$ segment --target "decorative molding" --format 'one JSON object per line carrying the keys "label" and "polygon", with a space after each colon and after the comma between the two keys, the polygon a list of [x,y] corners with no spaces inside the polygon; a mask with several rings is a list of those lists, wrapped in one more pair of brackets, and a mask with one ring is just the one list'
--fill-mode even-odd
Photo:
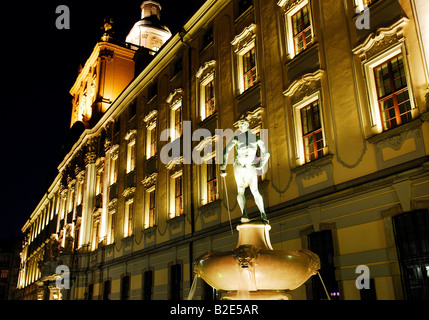
{"label": "decorative molding", "polygon": [[[205,62],[203,66],[200,67],[196,74],[196,77],[199,78],[201,77],[203,73],[207,70],[213,69],[215,67],[216,63],[216,61],[214,60],[210,60],[212,61]],[[203,82],[203,79],[202,80]]]}
{"label": "decorative molding", "polygon": [[400,149],[405,140],[406,140],[410,137],[422,137],[421,125],[422,121],[419,119],[415,120],[397,127],[386,131],[379,134],[371,137],[367,139],[370,143],[374,144],[376,150],[381,150],[387,147],[394,149],[396,151]]}
{"label": "decorative molding", "polygon": [[136,134],[137,136],[137,130],[135,129],[131,129],[133,130],[129,130],[125,136],[125,139],[126,141],[135,139]]}
{"label": "decorative molding", "polygon": [[328,164],[332,163],[333,155],[331,154],[315,160],[293,169],[291,170],[298,175],[299,175],[305,180],[309,180],[317,177],[322,174],[324,170],[326,169],[322,168]]}
{"label": "decorative molding", "polygon": [[248,43],[252,41],[256,36],[256,24],[252,23],[252,24],[244,29],[240,34],[235,37],[231,43],[235,48],[235,52],[237,53],[241,50],[248,45]]}
{"label": "decorative molding", "polygon": [[[183,90],[182,88],[178,88],[171,92],[165,101],[169,104],[171,104],[171,102],[180,99],[182,99],[183,95]],[[174,97],[178,96],[177,97],[177,98]]]}
{"label": "decorative molding", "polygon": [[352,50],[354,54],[359,56],[363,62],[364,61],[367,60],[381,52],[385,49],[389,47],[393,44],[404,40],[403,34],[404,30],[408,23],[409,19],[403,17],[395,23],[389,27],[385,28],[379,28],[376,32],[369,35],[364,42]]}
{"label": "decorative molding", "polygon": [[178,170],[178,168],[182,166],[183,162],[183,156],[179,156],[181,157],[177,157],[169,161],[165,166],[167,170],[174,171]]}
{"label": "decorative molding", "polygon": [[144,118],[144,122],[146,122],[146,126],[148,130],[152,130],[156,125],[157,118],[158,112],[157,110],[153,110]]}
{"label": "decorative molding", "polygon": [[150,175],[145,177],[141,182],[145,188],[148,188],[152,186],[156,183],[158,173],[155,172]]}
{"label": "decorative molding", "polygon": [[108,210],[108,211],[110,214],[114,214],[116,212],[117,204],[118,199],[116,198],[113,199],[109,202],[107,206]]}
{"label": "decorative molding", "polygon": [[[265,109],[265,108],[261,106],[251,111],[247,111],[245,115],[245,117],[249,122],[249,128],[254,128],[262,124],[262,114],[264,113]],[[238,128],[238,125],[239,121],[237,121],[232,125],[236,128]]]}
{"label": "decorative molding", "polygon": [[129,187],[127,188],[123,191],[122,196],[126,197],[124,198],[129,198],[133,196],[135,192],[136,188],[137,187]]}
{"label": "decorative molding", "polygon": [[286,97],[291,97],[295,95],[295,97],[301,97],[309,95],[310,91],[312,92],[316,88],[320,87],[320,80],[324,74],[324,70],[320,69],[313,73],[304,75],[299,79],[295,80],[283,93]]}

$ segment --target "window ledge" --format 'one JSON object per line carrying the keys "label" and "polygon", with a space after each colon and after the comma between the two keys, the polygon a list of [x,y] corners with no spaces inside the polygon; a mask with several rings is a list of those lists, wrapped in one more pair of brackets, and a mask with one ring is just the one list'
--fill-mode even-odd
{"label": "window ledge", "polygon": [[288,67],[292,64],[298,63],[305,58],[306,54],[307,55],[314,50],[318,50],[319,44],[317,40],[316,41],[316,36],[314,36],[313,39],[314,42],[311,43],[311,46],[302,51],[296,55],[292,58],[290,58],[290,54],[289,53],[286,63],[284,64]]}
{"label": "window ledge", "polygon": [[322,167],[326,165],[331,164],[334,156],[333,154],[329,154],[320,158],[292,169],[291,171],[296,174],[299,175],[303,175],[305,180],[306,179],[310,179],[315,177],[319,175],[322,171]]}
{"label": "window ledge", "polygon": [[412,121],[394,128],[372,136],[366,139],[369,143],[383,147],[385,146],[389,146],[395,149],[396,148],[401,146],[405,136],[407,136],[410,131],[419,131],[422,123],[422,119],[418,118]]}

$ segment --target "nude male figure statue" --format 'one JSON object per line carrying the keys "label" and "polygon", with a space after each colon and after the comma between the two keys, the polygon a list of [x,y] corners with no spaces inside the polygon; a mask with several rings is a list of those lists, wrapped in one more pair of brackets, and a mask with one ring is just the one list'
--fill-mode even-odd
{"label": "nude male figure statue", "polygon": [[[228,153],[235,146],[236,154],[233,165],[238,194],[237,200],[242,213],[241,223],[245,223],[250,221],[247,214],[246,207],[245,189],[248,185],[254,197],[255,202],[261,214],[261,220],[266,223],[268,223],[267,216],[266,216],[262,197],[258,189],[258,185],[257,172],[261,170],[269,159],[270,155],[263,141],[257,136],[249,131],[249,121],[245,118],[239,120],[238,125],[241,132],[240,134],[232,138],[223,151],[223,162],[220,166],[221,174],[222,178],[226,176],[226,169]],[[261,151],[261,158],[259,163],[255,163],[258,146]]]}

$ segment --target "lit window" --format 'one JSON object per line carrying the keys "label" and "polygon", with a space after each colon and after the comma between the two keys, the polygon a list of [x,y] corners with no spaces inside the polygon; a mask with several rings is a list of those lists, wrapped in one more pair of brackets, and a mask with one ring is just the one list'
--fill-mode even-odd
{"label": "lit window", "polygon": [[149,158],[155,155],[157,150],[156,130],[156,128],[155,126],[152,130],[148,129],[148,137],[149,145],[148,154],[148,158]]}
{"label": "lit window", "polygon": [[111,151],[110,164],[110,185],[111,185],[117,182],[118,172],[119,161],[118,160],[119,149],[116,147],[115,149]]}
{"label": "lit window", "polygon": [[154,191],[149,192],[149,204],[148,227],[153,227],[155,224],[155,217],[156,201],[155,203],[156,197],[155,197],[156,195],[155,190],[152,190]]}
{"label": "lit window", "polygon": [[211,115],[215,112],[215,108],[214,89],[214,81],[213,79],[207,83],[204,87],[204,99],[205,113],[205,117],[209,117]]}
{"label": "lit window", "polygon": [[313,26],[312,25],[311,8],[310,4],[308,0],[304,0],[299,5],[293,6],[290,10],[286,12],[285,17],[286,29],[287,51],[291,59],[311,46],[313,40],[314,34]]}
{"label": "lit window", "polygon": [[3,279],[7,279],[8,277],[8,271],[10,271],[6,269],[2,269],[0,274],[0,278]]}
{"label": "lit window", "polygon": [[96,194],[102,194],[103,192],[103,182],[104,178],[103,176],[103,172],[102,170],[97,173],[96,182]]}
{"label": "lit window", "polygon": [[322,105],[320,101],[320,92],[316,92],[316,93],[299,102],[293,106],[294,112],[294,122],[297,151],[297,165],[302,165],[323,157],[327,152],[323,120],[323,114]]}
{"label": "lit window", "polygon": [[255,85],[258,80],[257,52],[256,43],[256,33],[257,25],[252,23],[239,34],[235,37],[231,43],[236,54],[237,60],[237,70],[238,92],[240,94],[251,87]]}
{"label": "lit window", "polygon": [[311,45],[312,37],[311,23],[310,20],[309,5],[307,4],[295,13],[292,17],[293,40],[294,44],[295,56],[301,52]]}
{"label": "lit window", "polygon": [[320,114],[319,103],[320,102],[316,101],[308,105],[308,106],[301,108],[301,113],[302,135],[304,149],[305,161],[309,162],[323,156],[323,149],[324,145]]}
{"label": "lit window", "polygon": [[171,137],[172,141],[178,138],[182,135],[182,100],[181,98],[173,102],[170,108],[170,118],[171,128],[175,128],[173,132],[171,132]]}
{"label": "lit window", "polygon": [[243,72],[243,76],[244,90],[246,90],[252,86],[253,86],[256,81],[256,65],[255,48],[253,47],[242,56]]}
{"label": "lit window", "polygon": [[212,202],[216,200],[217,188],[217,182],[216,165],[214,164],[208,164],[206,165],[207,171],[207,201],[208,203]]}
{"label": "lit window", "polygon": [[378,0],[354,0],[355,10],[355,11],[360,12],[364,11],[366,7],[368,7],[372,4],[376,2]]}
{"label": "lit window", "polygon": [[383,130],[387,130],[412,120],[411,111],[411,105],[404,65],[403,56],[400,54],[386,61],[374,68],[374,74],[376,85],[377,95],[383,129]]}
{"label": "lit window", "polygon": [[126,201],[125,210],[125,218],[126,222],[125,226],[124,235],[126,237],[131,236],[133,233],[134,210],[134,202],[135,201],[131,200],[127,202]]}
{"label": "lit window", "polygon": [[115,218],[115,213],[111,213],[110,216],[110,235],[109,244],[114,243],[115,235],[115,229],[116,225]]}
{"label": "lit window", "polygon": [[135,139],[128,144],[127,155],[127,174],[135,169],[135,160],[136,152]]}
{"label": "lit window", "polygon": [[183,210],[183,193],[182,180],[182,176],[179,176],[173,180],[175,180],[175,215],[176,217],[181,215]]}

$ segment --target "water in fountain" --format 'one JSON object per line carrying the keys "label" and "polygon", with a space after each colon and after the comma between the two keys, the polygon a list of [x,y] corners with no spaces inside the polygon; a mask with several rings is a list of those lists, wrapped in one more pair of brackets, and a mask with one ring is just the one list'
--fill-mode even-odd
{"label": "water in fountain", "polygon": [[196,290],[197,280],[198,280],[198,276],[199,275],[195,274],[193,282],[190,289],[190,292],[189,292],[187,300],[192,300]]}
{"label": "water in fountain", "polygon": [[252,267],[239,267],[239,272],[240,276],[239,287],[237,291],[237,299],[240,300],[249,300],[250,298],[250,292],[251,288],[255,288],[256,287],[255,282],[255,276],[254,271]]}

